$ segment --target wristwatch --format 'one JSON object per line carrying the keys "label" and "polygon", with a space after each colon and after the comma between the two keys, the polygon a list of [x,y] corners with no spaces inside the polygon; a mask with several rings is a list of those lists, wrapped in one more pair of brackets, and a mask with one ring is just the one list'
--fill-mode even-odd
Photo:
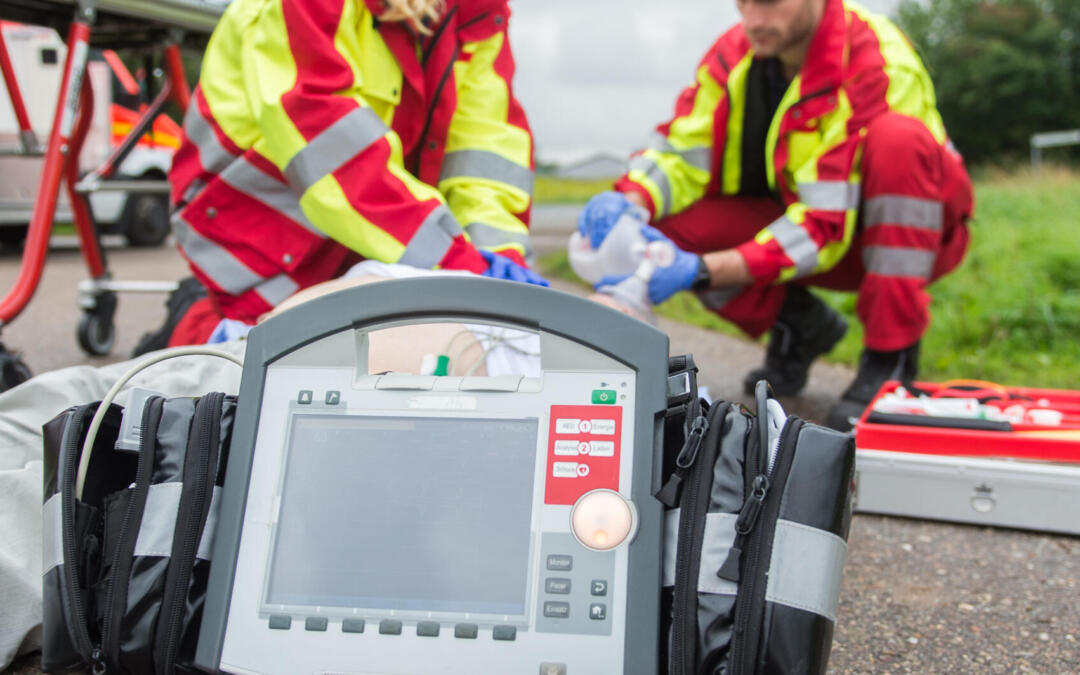
{"label": "wristwatch", "polygon": [[697,272],[690,286],[690,290],[695,291],[702,291],[708,289],[711,285],[711,277],[710,272],[702,256],[698,256],[698,267]]}

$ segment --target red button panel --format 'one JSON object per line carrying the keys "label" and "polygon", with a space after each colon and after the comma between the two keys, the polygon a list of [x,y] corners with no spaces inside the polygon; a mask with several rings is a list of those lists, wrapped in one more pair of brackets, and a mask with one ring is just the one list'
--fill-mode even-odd
{"label": "red button panel", "polygon": [[545,505],[573,505],[583,493],[596,489],[618,490],[622,408],[618,406],[590,406],[552,405],[550,414]]}

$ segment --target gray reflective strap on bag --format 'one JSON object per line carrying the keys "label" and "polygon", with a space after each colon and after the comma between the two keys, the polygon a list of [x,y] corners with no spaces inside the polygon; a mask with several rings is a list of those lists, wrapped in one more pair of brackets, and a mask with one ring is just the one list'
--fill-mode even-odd
{"label": "gray reflective strap on bag", "polygon": [[769,407],[778,412],[778,404],[770,404],[764,381],[758,385],[758,418],[739,406],[715,402],[708,414],[706,435],[691,467],[683,473],[676,509],[668,510],[663,582],[672,589],[668,673],[824,673],[829,655],[846,549],[854,459],[853,438],[788,416],[781,426],[770,424]]}
{"label": "gray reflective strap on bag", "polygon": [[205,581],[216,516],[216,496],[221,486],[236,398],[217,393],[195,398],[149,397],[139,410],[127,411],[141,421],[138,449],[134,452],[115,449],[120,427],[120,407],[112,406],[95,440],[81,500],[75,498],[74,477],[89,420],[98,404],[73,408],[60,414],[45,426],[45,550],[50,566],[44,577],[43,668],[50,671],[89,666],[96,672],[119,668],[125,672],[170,673],[190,660],[205,593]]}

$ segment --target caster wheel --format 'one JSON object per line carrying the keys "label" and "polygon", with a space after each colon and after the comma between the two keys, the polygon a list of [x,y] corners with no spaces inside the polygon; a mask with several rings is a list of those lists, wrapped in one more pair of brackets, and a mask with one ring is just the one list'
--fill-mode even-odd
{"label": "caster wheel", "polygon": [[104,356],[110,352],[115,342],[115,327],[111,316],[104,316],[96,312],[84,312],[79,322],[77,330],[77,338],[80,346],[87,354],[95,356]]}
{"label": "caster wheel", "polygon": [[32,375],[30,370],[18,355],[8,352],[0,345],[0,391],[6,391],[29,379]]}

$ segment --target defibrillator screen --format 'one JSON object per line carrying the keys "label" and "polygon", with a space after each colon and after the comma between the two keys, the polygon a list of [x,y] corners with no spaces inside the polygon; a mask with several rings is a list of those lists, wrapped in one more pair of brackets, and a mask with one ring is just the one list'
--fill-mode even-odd
{"label": "defibrillator screen", "polygon": [[266,596],[268,605],[306,606],[510,615],[525,614],[538,420],[534,418],[514,419],[301,414],[293,417]]}

